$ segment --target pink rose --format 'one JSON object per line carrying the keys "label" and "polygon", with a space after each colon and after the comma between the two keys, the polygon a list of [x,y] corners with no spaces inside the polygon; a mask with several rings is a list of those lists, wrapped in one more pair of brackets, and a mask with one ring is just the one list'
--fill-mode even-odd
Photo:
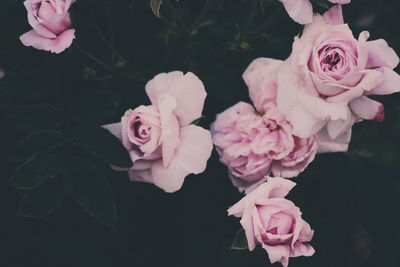
{"label": "pink rose", "polygon": [[290,154],[294,147],[294,141],[291,131],[291,127],[282,115],[271,102],[263,114],[257,113],[251,105],[240,101],[239,103],[230,108],[218,115],[216,120],[211,126],[213,137],[213,142],[220,156],[220,161],[228,167],[230,176],[234,185],[241,191],[249,192],[252,188],[265,180],[265,176],[271,173],[272,163],[283,159]]}
{"label": "pink rose", "polygon": [[183,74],[179,71],[159,74],[146,84],[146,91],[153,105],[147,106],[141,106],[133,110],[128,110],[122,118],[120,123],[103,126],[120,139],[125,147],[129,152],[134,163],[132,168],[128,170],[129,176],[132,181],[138,181],[152,183],[167,192],[173,192],[180,189],[186,176],[191,173],[198,174],[204,171],[212,150],[212,144],[210,132],[190,123],[202,116],[201,115],[206,95],[203,83],[192,73]]}
{"label": "pink rose", "polygon": [[37,49],[49,51],[55,53],[61,53],[72,44],[73,39],[75,39],[75,29],[69,29],[71,25],[70,13],[68,12],[71,5],[76,0],[26,0],[24,4],[28,13],[28,22],[33,29],[30,31],[20,36],[21,42],[26,46],[31,46]]}
{"label": "pink rose", "polygon": [[341,6],[337,4],[322,16],[316,14],[312,24],[306,26],[302,35],[295,38],[291,55],[280,68],[278,78],[277,102],[279,110],[284,113],[292,125],[294,134],[303,138],[307,138],[318,133],[318,140],[322,140],[319,146],[319,152],[336,151],[347,151],[352,124],[363,119],[382,121],[384,117],[383,104],[370,99],[368,95],[384,95],[400,91],[400,76],[392,70],[399,64],[399,59],[394,51],[387,44],[384,40],[367,41],[369,36],[368,32],[362,32],[356,40],[347,24],[344,24]]}
{"label": "pink rose", "polygon": [[[244,73],[243,77],[249,89],[250,98],[251,98],[256,108],[261,113],[265,111],[271,103],[276,104],[277,82],[277,78],[279,69],[284,61],[267,58],[257,58],[250,64]],[[289,178],[295,177],[306,168],[315,157],[317,150],[317,140],[315,136],[311,136],[310,138],[300,138],[294,135],[294,147],[288,156],[278,161],[274,161],[271,169],[274,176]]]}
{"label": "pink rose", "polygon": [[274,176],[279,177],[292,178],[298,176],[299,173],[303,172],[308,165],[313,161],[317,152],[318,147],[316,138],[314,136],[304,139],[293,135],[294,141],[294,147],[290,154],[281,160],[279,161],[274,161],[272,165],[272,172]]}
{"label": "pink rose", "polygon": [[301,216],[302,214],[299,208],[292,202],[284,198],[296,184],[286,179],[269,177],[266,183],[263,183],[233,206],[228,211],[228,215],[242,218],[240,222],[245,232],[249,250],[252,251],[258,243],[267,251],[271,263],[280,262],[284,267],[288,267],[289,257],[308,256],[312,256],[315,252],[312,246],[304,243],[312,241],[313,231],[308,223],[303,220]]}
{"label": "pink rose", "polygon": [[[313,8],[312,4],[310,0],[280,0],[283,4],[287,12],[291,18],[295,21],[300,24],[308,24],[313,22]],[[347,4],[351,2],[351,0],[327,0],[332,3],[337,4]]]}

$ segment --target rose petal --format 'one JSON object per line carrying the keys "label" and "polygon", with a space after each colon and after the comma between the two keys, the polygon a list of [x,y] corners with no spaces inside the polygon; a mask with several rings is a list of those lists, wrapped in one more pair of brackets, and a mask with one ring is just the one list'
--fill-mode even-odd
{"label": "rose petal", "polygon": [[211,138],[210,132],[200,127],[192,125],[189,125],[182,128],[180,134],[181,142],[178,148],[176,149],[174,157],[166,169],[161,161],[156,161],[152,166],[152,175],[154,182],[154,184],[167,192],[174,192],[180,189],[186,176],[191,173],[196,174],[203,172],[206,168],[207,162],[211,154],[213,148]]}
{"label": "rose petal", "polygon": [[348,104],[353,112],[354,113],[361,118],[369,120],[383,121],[384,117],[384,108],[383,104],[380,103],[369,98],[365,96],[361,96],[361,97],[355,99]]}
{"label": "rose petal", "polygon": [[66,49],[71,46],[72,42],[75,38],[75,29],[69,29],[64,32],[55,39],[50,39],[39,36],[34,30],[32,30],[20,36],[21,42],[26,46],[31,46],[37,49],[42,50],[49,51],[53,53],[57,53],[57,54],[62,52]]}
{"label": "rose petal", "polygon": [[158,104],[160,95],[169,95],[176,98],[177,106],[174,112],[178,119],[181,126],[187,125],[201,117],[205,99],[207,95],[202,82],[197,76],[189,72],[185,74],[176,70],[175,72],[165,73],[159,74],[146,84],[146,91],[152,103],[157,106]]}
{"label": "rose petal", "polygon": [[367,42],[368,58],[367,68],[387,67],[393,70],[399,63],[399,58],[396,53],[388,44],[384,39],[380,39]]}
{"label": "rose petal", "polygon": [[175,98],[166,94],[165,96],[160,96],[159,101],[159,108],[161,121],[162,131],[162,153],[163,165],[165,168],[169,166],[176,149],[179,145],[180,141],[179,136],[179,125],[176,116],[172,113],[176,109],[177,103]]}
{"label": "rose petal", "polygon": [[313,10],[312,5],[309,0],[299,0],[295,1],[291,0],[280,0],[283,4],[287,12],[291,18],[295,21],[300,24],[308,24],[312,22],[313,20]]}
{"label": "rose petal", "polygon": [[383,81],[376,87],[369,92],[369,94],[384,95],[392,94],[393,93],[400,92],[400,75],[394,71],[386,67],[381,67],[383,68],[375,69],[379,71],[383,74]]}
{"label": "rose petal", "polygon": [[262,246],[267,252],[271,263],[279,262],[281,263],[283,267],[287,267],[289,262],[290,252],[290,245],[278,245],[270,246],[263,243]]}
{"label": "rose petal", "polygon": [[102,126],[104,128],[111,132],[111,133],[119,139],[122,140],[122,128],[121,123],[112,123],[114,124],[110,124]]}
{"label": "rose petal", "polygon": [[348,150],[350,139],[351,141],[351,129],[350,129],[346,132],[333,139],[329,136],[327,129],[327,127],[325,127],[317,134],[318,152],[319,153],[340,152],[345,152]]}
{"label": "rose petal", "polygon": [[[336,5],[332,7],[327,11],[323,14],[323,19],[328,23],[332,25],[335,25],[344,24],[344,21],[342,7],[341,5]],[[328,0],[333,3],[338,3],[345,2],[348,0]]]}
{"label": "rose petal", "polygon": [[276,102],[277,76],[278,67],[279,68],[283,61],[269,58],[258,58],[253,61],[247,68],[243,74],[243,78],[245,82],[249,89],[250,97],[254,105],[258,111],[263,111],[266,103],[272,102]]}

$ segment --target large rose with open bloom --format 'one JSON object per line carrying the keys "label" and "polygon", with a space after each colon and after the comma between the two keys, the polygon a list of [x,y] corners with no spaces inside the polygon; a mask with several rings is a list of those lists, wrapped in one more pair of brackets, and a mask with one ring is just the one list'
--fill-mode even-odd
{"label": "large rose with open bloom", "polygon": [[252,105],[242,102],[240,102],[218,115],[216,121],[212,124],[211,129],[213,136],[213,142],[220,156],[220,161],[228,167],[230,177],[233,183],[239,190],[248,192],[257,185],[265,180],[266,175],[270,174],[273,161],[282,159],[289,155],[294,147],[294,141],[291,131],[291,126],[273,104],[263,114],[259,114]]}
{"label": "large rose with open bloom", "polygon": [[[313,22],[313,9],[312,4],[310,0],[280,0],[283,4],[287,12],[291,18],[295,21],[300,24],[308,24]],[[327,0],[330,2],[336,4],[347,4],[351,2],[351,0]]]}
{"label": "large rose with open bloom", "polygon": [[306,243],[311,241],[313,236],[313,231],[308,223],[303,220],[301,216],[302,214],[299,208],[292,202],[284,198],[296,184],[283,178],[273,178],[269,177],[267,181],[259,186],[254,190],[243,198],[237,203],[228,209],[228,214],[241,218],[240,222],[245,232],[249,250],[253,251],[257,244],[261,245],[268,253],[271,263],[280,262],[284,267],[288,267],[289,257],[308,256],[312,256],[315,252],[312,246]]}
{"label": "large rose with open bloom", "polygon": [[61,53],[72,44],[73,39],[75,39],[75,29],[70,29],[71,23],[69,9],[71,5],[76,0],[26,0],[24,4],[26,8],[28,16],[28,22],[33,29],[20,37],[21,42],[26,46],[31,46],[37,49],[49,51],[55,53]]}
{"label": "large rose with open bloom", "polygon": [[193,73],[175,72],[160,74],[146,84],[146,91],[153,105],[147,106],[140,106],[133,110],[128,110],[119,123],[104,126],[120,139],[125,147],[129,152],[134,163],[132,168],[128,170],[130,180],[152,183],[159,187],[167,192],[173,192],[180,189],[186,176],[191,173],[198,174],[204,171],[212,150],[212,144],[210,132],[200,127],[190,124],[201,116],[206,94],[203,84]]}
{"label": "large rose with open bloom", "polygon": [[320,152],[331,151],[343,151],[347,150],[353,124],[363,119],[382,121],[384,117],[383,105],[369,98],[370,95],[385,95],[400,91],[400,76],[392,70],[399,64],[399,59],[394,51],[381,39],[368,42],[369,32],[362,32],[357,40],[355,39],[348,25],[343,23],[342,7],[338,5],[333,7],[322,16],[315,14],[313,23],[306,26],[302,35],[295,38],[292,54],[280,68],[278,76],[277,102],[279,110],[284,113],[292,125],[294,134],[303,138],[307,138],[318,133],[318,139],[322,141],[319,147]]}

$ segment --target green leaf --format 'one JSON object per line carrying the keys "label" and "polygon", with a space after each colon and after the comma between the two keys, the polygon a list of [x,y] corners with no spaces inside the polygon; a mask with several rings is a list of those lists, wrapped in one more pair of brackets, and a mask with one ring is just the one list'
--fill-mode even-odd
{"label": "green leaf", "polygon": [[65,171],[63,173],[64,179],[64,186],[67,193],[71,198],[81,206],[83,210],[104,224],[115,230],[116,226],[116,209],[114,197],[109,184],[100,171],[88,160],[81,158],[72,158],[65,167]]}
{"label": "green leaf", "polygon": [[59,170],[60,165],[56,155],[50,154],[43,154],[45,155],[40,155],[24,163],[16,169],[14,173],[11,178],[10,183],[14,188],[22,190],[30,190],[35,188],[39,185],[55,177]]}
{"label": "green leaf", "polygon": [[17,144],[12,150],[9,157],[9,161],[17,162],[27,160],[38,154],[46,152],[64,143],[65,140],[63,134],[57,131],[53,130],[42,130],[32,134],[28,136]]}
{"label": "green leaf", "polygon": [[163,1],[164,0],[150,0],[150,6],[152,10],[156,17],[160,18],[160,8]]}
{"label": "green leaf", "polygon": [[84,126],[79,128],[73,132],[72,136],[78,146],[100,159],[111,165],[123,168],[129,168],[133,165],[129,154],[122,144],[121,141],[112,134],[107,130],[101,127],[88,126]]}
{"label": "green leaf", "polygon": [[247,240],[244,229],[242,228],[240,229],[239,229],[235,235],[235,238],[231,247],[231,249],[236,250],[243,250],[248,249],[248,245]]}
{"label": "green leaf", "polygon": [[52,180],[52,181],[43,185],[36,190],[26,192],[23,196],[20,202],[19,208],[17,214],[21,216],[40,219],[47,216],[51,214],[59,208],[64,200],[65,194],[60,180]]}
{"label": "green leaf", "polygon": [[59,114],[56,108],[47,104],[35,104],[33,105],[24,105],[18,106],[11,112],[11,116],[12,120],[17,122],[17,127],[23,131],[27,131],[31,132],[36,131],[42,129],[53,129],[59,127],[61,123]]}

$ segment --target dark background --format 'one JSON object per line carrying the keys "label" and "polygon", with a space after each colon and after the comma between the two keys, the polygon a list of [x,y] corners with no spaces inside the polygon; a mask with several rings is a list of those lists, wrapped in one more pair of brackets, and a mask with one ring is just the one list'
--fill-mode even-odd
{"label": "dark background", "polygon": [[[1,0],[0,9],[0,66],[7,74],[0,82],[0,266],[84,267],[93,266],[143,267],[162,266],[270,266],[267,254],[258,248],[255,252],[229,250],[235,233],[240,227],[238,219],[225,216],[227,207],[242,198],[229,181],[226,170],[214,152],[205,174],[187,177],[184,185],[178,193],[168,194],[152,185],[130,182],[124,173],[113,172],[107,164],[72,146],[62,146],[56,152],[64,156],[77,155],[93,162],[110,183],[117,210],[116,231],[100,223],[82,210],[74,201],[66,197],[58,210],[46,218],[36,219],[17,216],[18,204],[23,192],[10,187],[9,180],[18,164],[7,162],[12,147],[29,134],[41,129],[56,129],[66,134],[82,124],[100,125],[118,121],[126,109],[149,103],[144,91],[145,82],[158,73],[175,70],[192,71],[202,79],[208,93],[201,125],[207,129],[218,113],[239,101],[248,101],[247,90],[240,76],[252,60],[258,57],[286,58],[290,52],[293,38],[302,28],[290,19],[276,0],[266,6],[252,6],[257,1],[223,0],[191,0],[170,1],[176,13],[164,3],[160,11],[162,19],[156,18],[146,0],[78,0],[71,9],[77,38],[71,48],[59,55],[24,47],[18,40],[19,36],[30,29],[22,1]],[[294,180],[299,184],[288,196],[302,209],[304,218],[315,230],[313,245],[317,253],[312,257],[290,259],[290,266],[325,267],[360,266],[399,267],[400,172],[400,94],[377,98],[385,103],[386,119],[384,123],[364,122],[355,126],[350,152],[346,153],[319,155],[306,171]],[[398,0],[353,0],[351,5],[344,6],[345,17],[356,37],[361,30],[370,30],[371,39],[385,38],[396,52],[400,53],[400,37],[398,33],[400,4]],[[31,107],[44,102],[54,107],[54,113],[24,111],[24,107]]]}

